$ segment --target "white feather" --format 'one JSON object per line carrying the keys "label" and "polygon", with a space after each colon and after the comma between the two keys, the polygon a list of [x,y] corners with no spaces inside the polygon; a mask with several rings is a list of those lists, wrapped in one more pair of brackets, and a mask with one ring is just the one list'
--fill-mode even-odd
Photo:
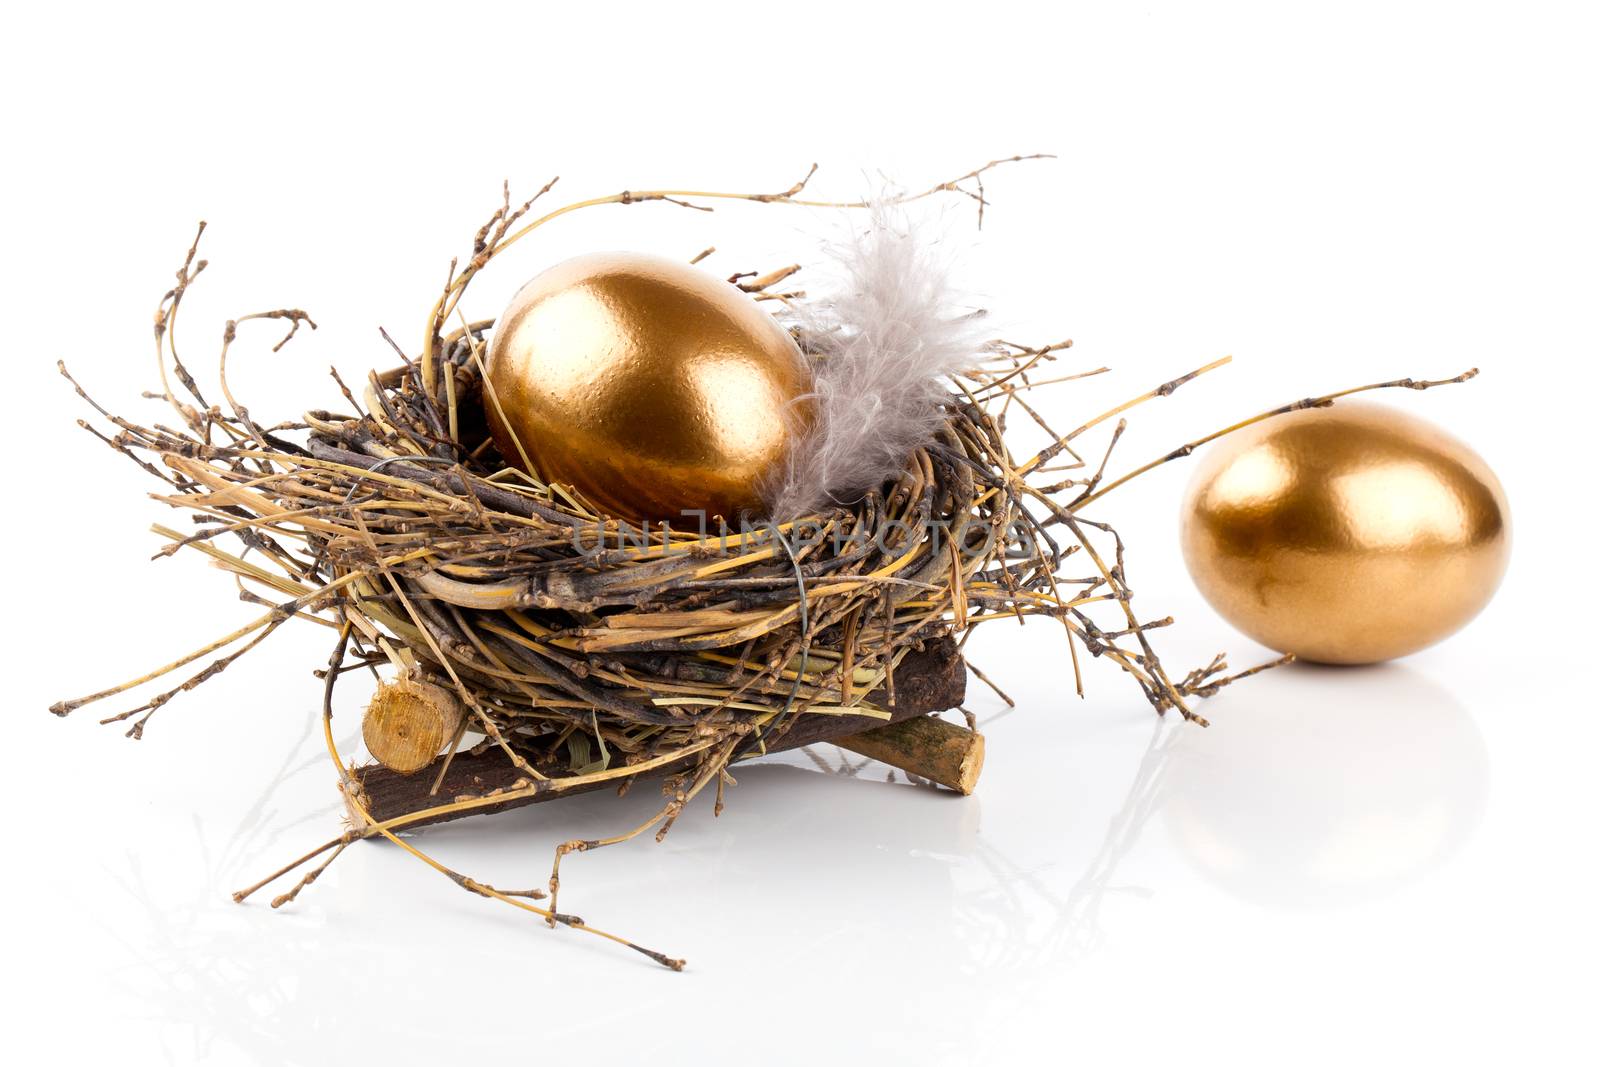
{"label": "white feather", "polygon": [[839,291],[829,299],[795,306],[794,313],[814,359],[816,419],[791,451],[789,462],[770,479],[764,494],[771,518],[781,522],[851,501],[867,490],[899,475],[913,451],[933,439],[943,421],[942,404],[950,392],[949,378],[975,364],[982,341],[975,316],[967,313],[951,283],[949,267],[930,240],[920,238],[906,214],[880,200],[868,212],[868,226],[827,249],[840,271]]}

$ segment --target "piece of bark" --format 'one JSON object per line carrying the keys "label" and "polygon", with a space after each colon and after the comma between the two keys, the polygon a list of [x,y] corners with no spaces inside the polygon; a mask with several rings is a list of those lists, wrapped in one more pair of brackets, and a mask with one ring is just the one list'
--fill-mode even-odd
{"label": "piece of bark", "polygon": [[[491,747],[478,754],[458,753],[451,760],[437,791],[431,789],[444,758],[413,774],[401,774],[376,763],[353,771],[369,815],[381,822],[419,812],[464,797],[481,797],[514,787],[525,777],[498,748]],[[925,648],[908,653],[895,668],[895,705],[888,709],[891,724],[955,707],[965,699],[965,665],[952,639],[944,637],[928,641]],[[766,746],[771,753],[856,734],[886,725],[882,719],[861,715],[802,714]],[[407,829],[479,814],[488,814],[618,783],[613,779],[582,787],[536,790],[500,802],[406,824]],[[694,756],[657,770],[663,775],[691,767]]]}
{"label": "piece of bark", "polygon": [[908,771],[965,795],[970,795],[976,786],[984,761],[984,736],[968,728],[935,717],[921,716],[876,729],[836,739],[832,743],[853,752]]}

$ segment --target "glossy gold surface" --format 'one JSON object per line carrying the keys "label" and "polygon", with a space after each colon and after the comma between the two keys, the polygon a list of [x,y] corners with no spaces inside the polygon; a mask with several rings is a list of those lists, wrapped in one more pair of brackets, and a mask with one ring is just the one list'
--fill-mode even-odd
{"label": "glossy gold surface", "polygon": [[495,401],[487,404],[491,431],[506,461],[522,467],[522,451],[545,480],[570,484],[607,515],[693,526],[682,513],[700,512],[736,523],[742,513],[760,513],[758,483],[787,454],[792,437],[813,418],[810,371],[792,337],[748,295],[719,278],[675,260],[633,253],[601,253],[574,258],[543,272],[520,290],[494,330],[487,367]]}
{"label": "glossy gold surface", "polygon": [[1376,404],[1343,402],[1274,418],[1226,438],[1202,461],[1191,483],[1182,512],[1182,546],[1188,568],[1208,601],[1236,627],[1267,646],[1315,661],[1340,664],[1369,663],[1406,655],[1439,641],[1464,625],[1488,603],[1506,569],[1510,545],[1509,511],[1503,490],[1489,467],[1467,445],[1419,418]]}

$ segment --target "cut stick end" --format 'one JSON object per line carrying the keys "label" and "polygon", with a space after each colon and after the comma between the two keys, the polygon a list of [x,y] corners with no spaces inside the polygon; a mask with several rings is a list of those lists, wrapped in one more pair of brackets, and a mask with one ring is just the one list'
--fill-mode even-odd
{"label": "cut stick end", "polygon": [[968,745],[966,753],[959,766],[957,777],[951,787],[963,795],[971,795],[975,790],[984,765],[985,753],[985,739],[983,734],[967,730],[971,735],[971,740]]}
{"label": "cut stick end", "polygon": [[464,709],[455,694],[440,686],[410,678],[383,682],[374,693],[363,720],[363,739],[368,750],[383,766],[402,774],[414,773],[430,765],[454,738],[463,721]]}

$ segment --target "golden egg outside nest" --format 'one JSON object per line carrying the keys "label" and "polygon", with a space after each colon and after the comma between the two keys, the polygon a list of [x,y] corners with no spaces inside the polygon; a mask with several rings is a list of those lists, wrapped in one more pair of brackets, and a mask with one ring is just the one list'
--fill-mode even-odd
{"label": "golden egg outside nest", "polygon": [[1339,664],[1369,663],[1399,657],[1436,643],[1462,627],[1489,602],[1506,568],[1511,547],[1507,499],[1494,473],[1468,446],[1426,421],[1380,404],[1342,402],[1266,420],[1224,439],[1202,462],[1191,483],[1183,509],[1181,537],[1185,560],[1200,590],[1215,609],[1246,634],[1269,647],[1312,661]]}

